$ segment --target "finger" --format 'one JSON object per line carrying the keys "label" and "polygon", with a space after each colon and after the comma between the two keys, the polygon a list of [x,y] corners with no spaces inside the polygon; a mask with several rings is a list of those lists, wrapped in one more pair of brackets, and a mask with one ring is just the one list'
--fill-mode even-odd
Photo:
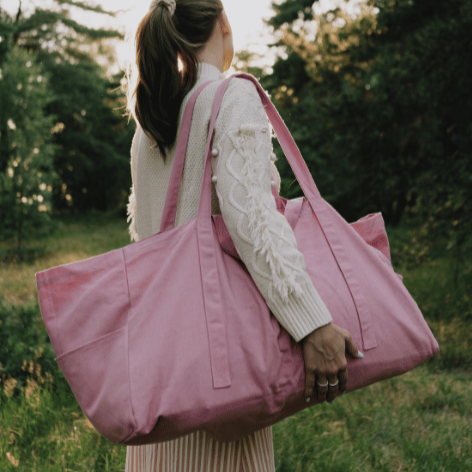
{"label": "finger", "polygon": [[316,377],[315,394],[316,397],[318,402],[322,402],[326,400],[326,398],[328,391],[328,380],[326,376],[321,375],[317,375]]}
{"label": "finger", "polygon": [[339,382],[340,380],[339,387],[340,393],[342,393],[346,391],[347,390],[348,378],[348,373],[347,369],[342,369],[344,370],[340,370],[338,374]]}
{"label": "finger", "polygon": [[355,359],[364,357],[363,356],[363,354],[359,351],[357,347],[353,341],[350,334],[348,334],[345,339],[346,345],[346,351]]}
{"label": "finger", "polygon": [[328,386],[329,388],[327,396],[327,401],[330,402],[332,401],[340,394],[339,389],[339,379],[337,375],[336,376],[332,376],[328,377],[328,382],[329,382]]}
{"label": "finger", "polygon": [[305,398],[307,398],[312,397],[314,393],[315,383],[315,373],[312,371],[308,371],[307,373],[306,371],[305,384]]}

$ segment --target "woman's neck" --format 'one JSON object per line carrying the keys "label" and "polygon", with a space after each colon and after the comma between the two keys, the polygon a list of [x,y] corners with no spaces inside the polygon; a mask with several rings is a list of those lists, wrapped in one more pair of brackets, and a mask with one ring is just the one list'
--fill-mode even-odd
{"label": "woman's neck", "polygon": [[220,72],[224,72],[225,63],[224,59],[224,38],[220,23],[221,22],[217,21],[214,28],[212,34],[204,46],[196,55],[199,62],[204,62],[213,65],[218,68]]}
{"label": "woman's neck", "polygon": [[218,68],[223,73],[223,64],[224,64],[222,47],[220,45],[212,44],[214,42],[208,42],[202,50],[197,53],[197,58],[198,62],[202,62],[210,64]]}

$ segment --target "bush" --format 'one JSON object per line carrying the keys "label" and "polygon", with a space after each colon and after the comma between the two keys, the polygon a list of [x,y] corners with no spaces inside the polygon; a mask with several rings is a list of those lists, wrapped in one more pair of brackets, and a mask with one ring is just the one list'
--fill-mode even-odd
{"label": "bush", "polygon": [[58,369],[54,353],[42,320],[38,302],[32,302],[18,306],[8,304],[0,297],[0,375],[4,393],[8,396],[15,395],[31,381],[41,385],[53,384],[53,380],[63,378]]}

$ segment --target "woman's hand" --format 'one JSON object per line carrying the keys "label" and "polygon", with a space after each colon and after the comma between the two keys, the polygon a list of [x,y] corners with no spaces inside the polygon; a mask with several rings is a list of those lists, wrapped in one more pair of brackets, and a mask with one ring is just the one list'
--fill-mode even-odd
{"label": "woman's hand", "polygon": [[305,395],[307,400],[313,396],[320,402],[326,400],[330,402],[346,390],[348,379],[346,352],[354,358],[359,358],[363,357],[352,340],[349,331],[330,323],[317,329],[304,338],[301,342],[302,351],[305,367]]}

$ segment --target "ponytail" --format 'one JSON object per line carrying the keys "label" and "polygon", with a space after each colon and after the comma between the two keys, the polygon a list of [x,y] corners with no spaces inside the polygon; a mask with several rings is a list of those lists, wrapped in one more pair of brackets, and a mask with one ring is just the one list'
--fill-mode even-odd
{"label": "ponytail", "polygon": [[[169,8],[166,3],[153,1],[150,10],[139,24],[136,34],[136,56],[135,87],[128,86],[128,108],[145,133],[155,141],[165,161],[166,157],[166,149],[174,143],[177,133],[179,111],[184,98],[197,82],[197,61],[196,54],[207,42],[213,31],[217,20],[224,8],[220,0],[177,0],[175,11]],[[181,60],[183,68],[179,71],[179,59]]]}

